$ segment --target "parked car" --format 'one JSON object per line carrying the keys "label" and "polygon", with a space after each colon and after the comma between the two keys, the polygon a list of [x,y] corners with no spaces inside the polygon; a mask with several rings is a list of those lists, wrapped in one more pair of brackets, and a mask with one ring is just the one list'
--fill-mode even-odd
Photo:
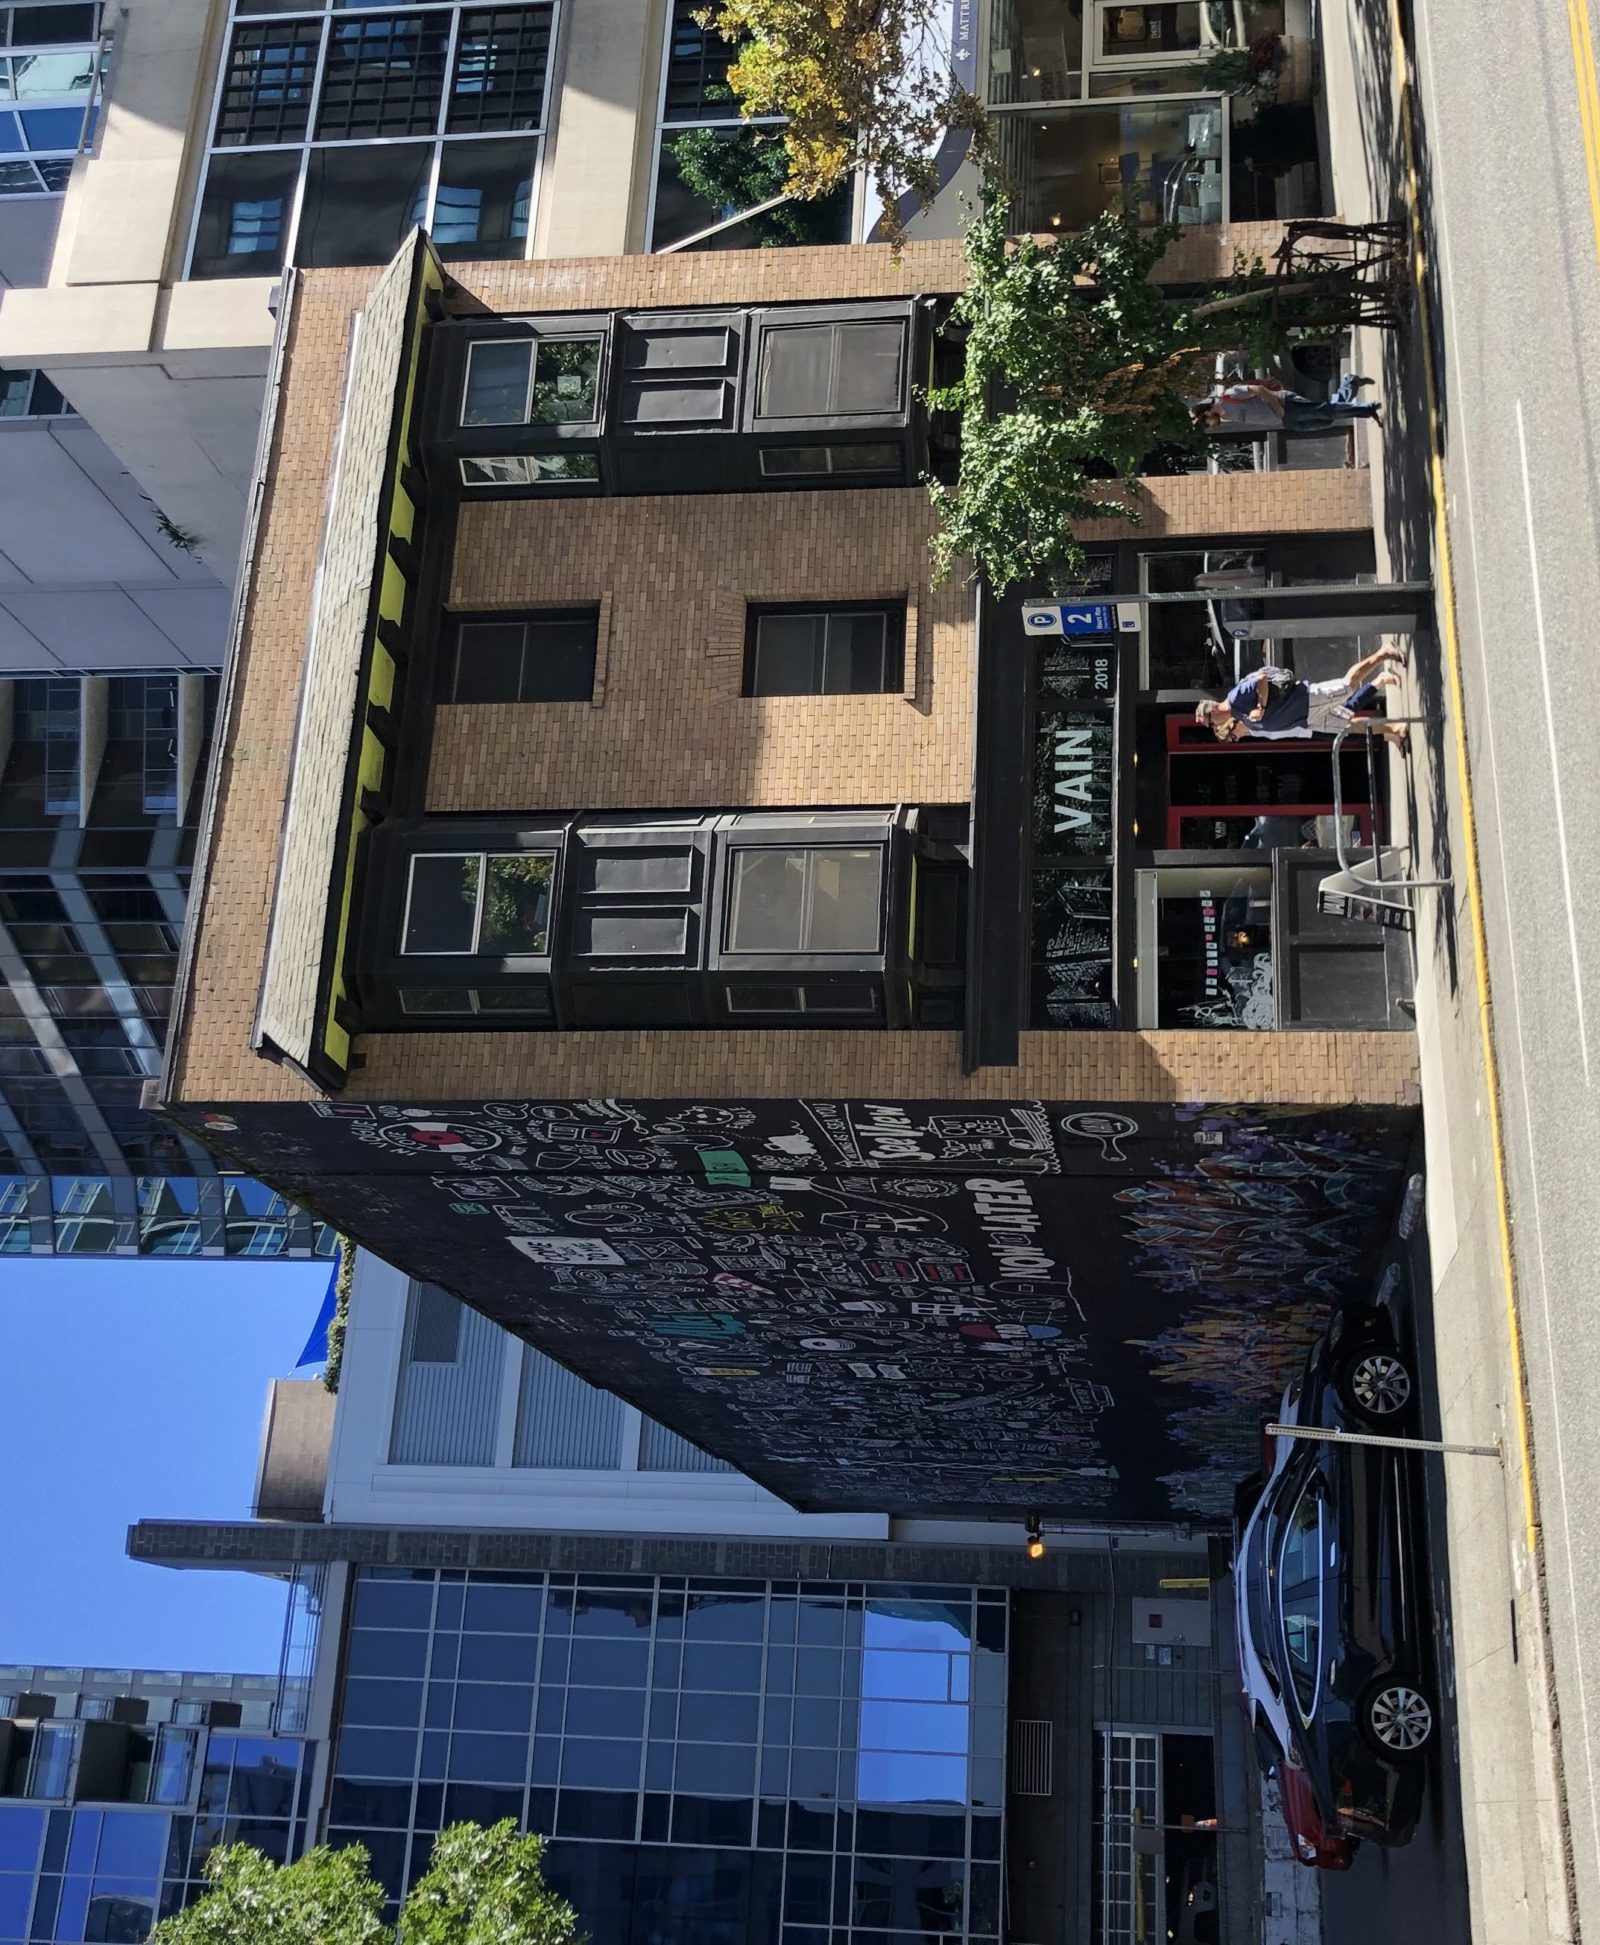
{"label": "parked car", "polygon": [[[1309,1793],[1321,1820],[1322,1838],[1305,1829],[1306,1843],[1321,1849],[1328,1838],[1403,1844],[1415,1830],[1425,1778],[1422,1762],[1438,1720],[1427,1669],[1428,1632],[1422,1598],[1413,1456],[1393,1449],[1280,1438],[1263,1479],[1241,1490],[1236,1506],[1234,1574],[1241,1675],[1253,1723],[1282,1750],[1286,1813],[1292,1833],[1307,1822],[1305,1798]],[[1344,1307],[1311,1350],[1302,1379],[1285,1394],[1280,1422],[1340,1431],[1404,1428],[1415,1405],[1415,1380],[1388,1311],[1378,1304]]]}

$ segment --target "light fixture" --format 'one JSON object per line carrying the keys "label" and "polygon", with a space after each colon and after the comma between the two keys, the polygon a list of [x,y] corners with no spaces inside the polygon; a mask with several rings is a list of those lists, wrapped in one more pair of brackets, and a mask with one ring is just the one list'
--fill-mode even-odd
{"label": "light fixture", "polygon": [[1051,226],[1058,229],[1061,227],[1062,219],[1060,213],[1055,213],[1050,217]]}
{"label": "light fixture", "polygon": [[1029,1559],[1037,1561],[1045,1557],[1046,1549],[1042,1533],[1040,1516],[1036,1514],[1028,1514],[1026,1520],[1026,1554]]}

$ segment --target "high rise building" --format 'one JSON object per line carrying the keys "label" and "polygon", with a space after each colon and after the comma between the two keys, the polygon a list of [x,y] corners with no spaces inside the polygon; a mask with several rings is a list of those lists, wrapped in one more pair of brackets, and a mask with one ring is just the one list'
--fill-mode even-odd
{"label": "high rise building", "polygon": [[44,1940],[136,1941],[198,1893],[203,1859],[214,1844],[246,1840],[281,1861],[302,1847],[309,1771],[302,1739],[280,1730],[280,1677],[102,1669],[0,1666],[0,1939],[8,1945]]}
{"label": "high rise building", "polygon": [[[253,4],[253,0],[136,0],[119,18],[106,65],[106,111],[91,152],[74,169],[46,288],[10,294],[0,306],[0,362],[44,366],[224,580],[231,578],[249,520],[251,481],[281,278],[287,271],[386,263],[413,224],[426,226],[445,260],[481,261],[714,251],[866,240],[876,216],[863,189],[814,205],[784,202],[773,125],[742,125],[726,82],[729,48],[695,21],[700,0],[525,0],[493,8],[446,0],[411,6]],[[1194,228],[1320,212],[1317,112],[1311,89],[1314,10],[1307,0],[1215,0],[1143,9],[1101,0],[951,0],[948,37],[954,73],[989,104],[1024,228],[1069,230],[1109,207]],[[954,139],[939,157],[945,192],[912,233],[955,235],[969,177]],[[1283,58],[1269,80],[1240,91],[1242,48],[1278,32]]]}
{"label": "high rise building", "polygon": [[[309,1255],[331,1249],[328,1232],[276,1193],[224,1170],[207,1150],[155,1122],[138,1104],[142,1084],[159,1070],[228,624],[229,592],[171,519],[40,369],[0,372],[0,1254]],[[71,168],[94,142],[107,47],[95,5],[18,5],[0,9],[1,134],[8,159],[0,167],[0,284],[33,291],[47,280]]]}

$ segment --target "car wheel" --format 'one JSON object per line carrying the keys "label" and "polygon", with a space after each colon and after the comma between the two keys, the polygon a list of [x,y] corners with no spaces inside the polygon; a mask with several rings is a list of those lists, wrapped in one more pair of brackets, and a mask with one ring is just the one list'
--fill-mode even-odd
{"label": "car wheel", "polygon": [[1365,1702],[1364,1717],[1367,1732],[1380,1751],[1393,1760],[1408,1760],[1419,1756],[1432,1737],[1435,1724],[1434,1706],[1422,1691],[1406,1681],[1390,1680],[1379,1685],[1370,1692]]}
{"label": "car wheel", "polygon": [[1374,1348],[1351,1359],[1344,1369],[1341,1388],[1349,1404],[1358,1415],[1372,1422],[1393,1422],[1407,1412],[1413,1400],[1415,1388],[1410,1368],[1402,1357],[1388,1349]]}

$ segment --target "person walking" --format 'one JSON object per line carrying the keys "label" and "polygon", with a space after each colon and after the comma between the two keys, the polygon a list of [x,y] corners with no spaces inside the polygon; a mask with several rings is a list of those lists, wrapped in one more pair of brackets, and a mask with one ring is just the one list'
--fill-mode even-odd
{"label": "person walking", "polygon": [[[1223,701],[1202,701],[1196,708],[1195,721],[1210,728],[1220,741],[1305,739],[1314,736],[1334,736],[1358,717],[1375,718],[1381,706],[1381,691],[1397,687],[1400,679],[1391,665],[1404,663],[1404,655],[1396,649],[1383,649],[1354,663],[1342,677],[1319,683],[1304,682],[1290,670],[1270,665],[1238,682]],[[1403,751],[1408,743],[1407,725],[1375,722],[1372,730]]]}
{"label": "person walking", "polygon": [[1324,401],[1310,400],[1273,380],[1250,380],[1219,386],[1191,408],[1197,424],[1214,433],[1255,433],[1281,431],[1292,434],[1309,434],[1333,430],[1359,418],[1381,423],[1381,403],[1360,400],[1356,394],[1373,380],[1359,375],[1346,375]]}

